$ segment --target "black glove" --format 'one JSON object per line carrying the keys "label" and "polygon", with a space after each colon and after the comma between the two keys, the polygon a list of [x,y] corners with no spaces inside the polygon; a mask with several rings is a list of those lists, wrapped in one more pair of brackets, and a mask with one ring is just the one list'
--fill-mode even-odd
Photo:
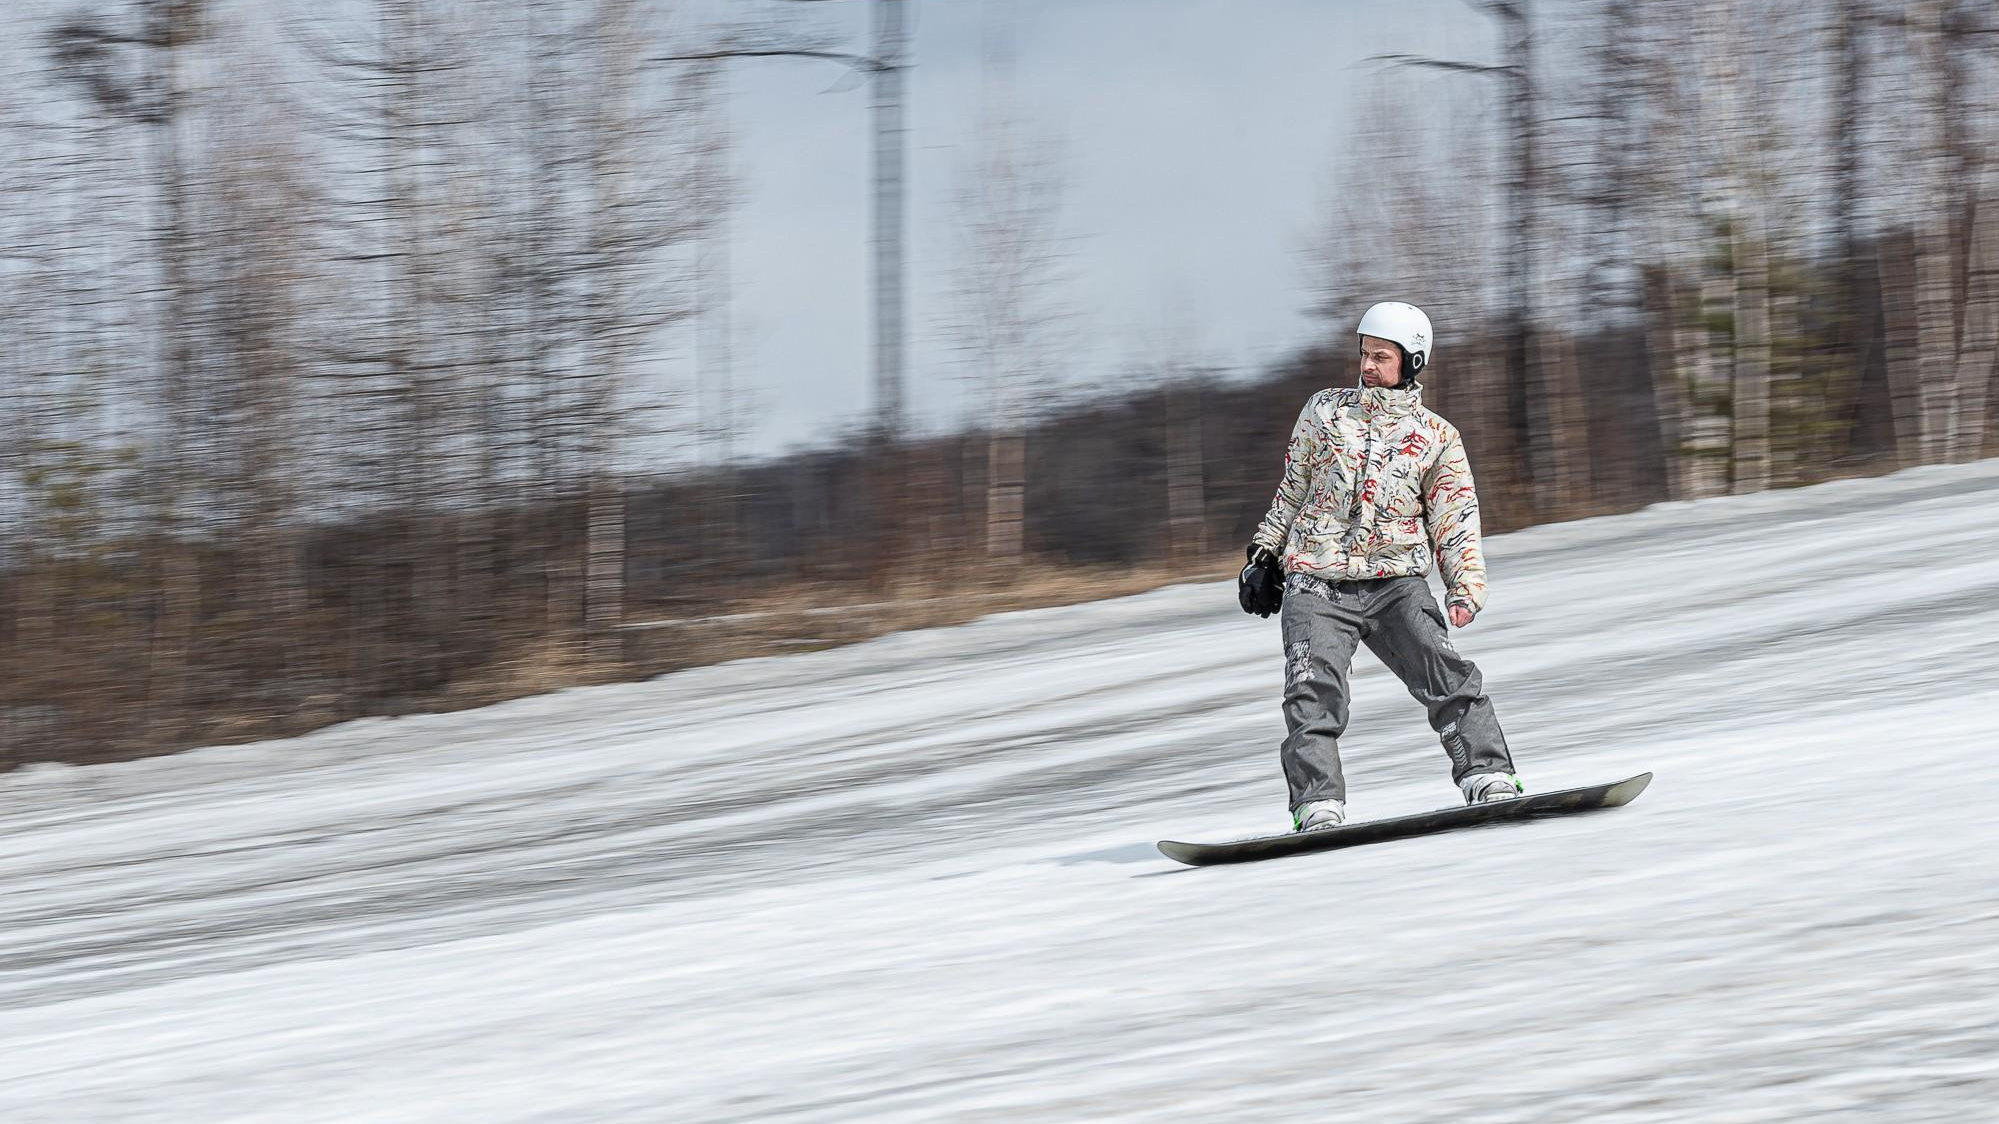
{"label": "black glove", "polygon": [[1268,549],[1252,544],[1247,551],[1249,561],[1240,572],[1238,586],[1239,603],[1244,612],[1267,618],[1282,607],[1284,576],[1277,558]]}

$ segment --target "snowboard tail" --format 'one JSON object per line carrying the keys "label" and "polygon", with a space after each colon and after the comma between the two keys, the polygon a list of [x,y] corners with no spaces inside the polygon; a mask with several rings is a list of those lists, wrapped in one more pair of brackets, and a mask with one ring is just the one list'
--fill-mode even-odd
{"label": "snowboard tail", "polygon": [[1649,772],[1608,784],[1533,794],[1513,799],[1444,809],[1305,832],[1293,832],[1218,843],[1158,842],[1157,847],[1167,857],[1186,864],[1198,866],[1242,862],[1370,844],[1509,820],[1533,818],[1624,806],[1639,795],[1653,778]]}

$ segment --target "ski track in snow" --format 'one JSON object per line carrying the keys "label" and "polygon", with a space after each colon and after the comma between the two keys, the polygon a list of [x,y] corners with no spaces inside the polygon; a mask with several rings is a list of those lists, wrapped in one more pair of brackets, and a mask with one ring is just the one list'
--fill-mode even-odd
{"label": "ski track in snow", "polygon": [[[1228,868],[1181,869],[1155,854],[1152,840],[1250,835],[1286,823],[1276,758],[1282,657],[1274,623],[1241,616],[1226,585],[1200,585],[525,700],[462,714],[356,722],[301,738],[96,768],[33,767],[0,779],[0,1120],[25,1121],[1474,1121],[1972,1121],[1999,1117],[1999,824],[1990,718],[1999,696],[1999,461],[1549,526],[1491,540],[1493,606],[1459,642],[1481,665],[1529,787],[1543,790],[1655,771],[1654,785],[1627,809]],[[1346,750],[1355,816],[1397,815],[1453,802],[1442,751],[1400,686],[1363,652]]]}

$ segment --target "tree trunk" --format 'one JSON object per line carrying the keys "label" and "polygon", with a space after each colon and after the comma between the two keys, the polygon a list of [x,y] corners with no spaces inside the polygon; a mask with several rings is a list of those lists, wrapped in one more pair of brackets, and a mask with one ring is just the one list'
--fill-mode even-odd
{"label": "tree trunk", "polygon": [[1526,0],[1507,0],[1492,7],[1503,23],[1510,92],[1507,108],[1513,159],[1512,179],[1508,186],[1509,213],[1508,266],[1509,274],[1507,367],[1512,380],[1513,418],[1537,509],[1565,507],[1572,499],[1572,481],[1564,470],[1557,436],[1558,412],[1549,363],[1539,353],[1538,312],[1536,304],[1538,229],[1538,90],[1534,70],[1534,30]]}
{"label": "tree trunk", "polygon": [[[1880,242],[1879,265],[1889,403],[1897,462],[1905,468],[1922,462],[1923,452],[1924,395],[1916,293],[1917,255],[1913,237],[1904,230],[1885,235]],[[1860,409],[1868,409],[1870,404],[1863,402]]]}
{"label": "tree trunk", "polygon": [[1774,295],[1771,301],[1772,336],[1771,411],[1773,416],[1771,446],[1771,487],[1792,487],[1804,481],[1803,467],[1823,463],[1830,458],[1824,444],[1825,404],[1806,394],[1804,371],[1807,360],[1803,343],[1805,308],[1805,297],[1793,288]]}
{"label": "tree trunk", "polygon": [[1728,492],[1733,428],[1732,417],[1722,409],[1733,387],[1733,347],[1724,347],[1715,330],[1706,322],[1715,310],[1734,307],[1734,274],[1709,267],[1702,278],[1694,321],[1684,325],[1689,337],[1685,345],[1695,357],[1691,393],[1693,419],[1689,431],[1689,450],[1693,460],[1693,498],[1720,496]]}
{"label": "tree trunk", "polygon": [[989,501],[991,474],[992,438],[989,433],[983,440],[974,432],[967,435],[960,445],[960,491],[959,504],[963,537],[967,554],[977,554],[985,549],[986,515],[991,506]]}
{"label": "tree trunk", "polygon": [[1866,122],[1864,112],[1865,55],[1862,34],[1865,17],[1863,0],[1840,0],[1834,20],[1835,88],[1832,122],[1835,157],[1832,216],[1838,242],[1837,287],[1832,348],[1835,367],[1832,407],[1835,415],[1845,423],[1843,441],[1848,453],[1865,445],[1868,428],[1861,413],[1870,405],[1859,400],[1879,337],[1875,305],[1864,290],[1858,211],[1861,188],[1861,140]]}
{"label": "tree trunk", "polygon": [[159,416],[163,485],[158,488],[162,548],[168,553],[163,563],[161,642],[154,649],[154,699],[171,715],[170,724],[176,731],[186,699],[187,681],[194,654],[200,576],[191,559],[182,555],[193,547],[180,541],[197,496],[190,466],[198,462],[198,435],[190,405],[194,400],[195,363],[188,266],[194,244],[189,232],[188,175],[179,133],[185,97],[178,80],[183,45],[197,38],[201,3],[159,3],[154,12],[153,80],[161,106],[156,127],[161,227],[159,235],[165,309],[160,321],[165,366]]}
{"label": "tree trunk", "polygon": [[987,555],[1007,563],[1017,560],[1023,549],[1025,450],[1026,440],[1024,430],[1012,425],[992,434],[989,443],[987,509]]}
{"label": "tree trunk", "polygon": [[1985,381],[1986,390],[1985,394],[1986,408],[1983,423],[1984,440],[1979,452],[1980,457],[1999,455],[1999,350],[1996,350]]}
{"label": "tree trunk", "polygon": [[1987,421],[1996,352],[1999,348],[1999,215],[1989,200],[1975,210],[1970,223],[1966,256],[1968,260],[1963,321],[1963,343],[1960,356],[1962,392],[1953,430],[1952,460],[1973,461],[1982,455],[1987,435]]}
{"label": "tree trunk", "polygon": [[[1738,223],[1734,243],[1735,276],[1733,313],[1735,326],[1732,407],[1731,490],[1738,494],[1768,490],[1771,479],[1770,402],[1770,303],[1767,246],[1760,234],[1760,223]],[[1742,226],[1751,227],[1745,235]]]}
{"label": "tree trunk", "polygon": [[1583,510],[1590,452],[1590,437],[1578,339],[1572,335],[1550,333],[1538,348],[1537,360],[1543,370],[1542,394],[1547,396],[1546,418],[1555,476],[1548,494],[1548,513],[1561,518],[1574,516]]}
{"label": "tree trunk", "polygon": [[1198,557],[1206,551],[1202,415],[1199,405],[1197,388],[1187,387],[1170,392],[1176,407],[1169,418],[1167,481],[1170,554],[1176,561]]}
{"label": "tree trunk", "polygon": [[1938,164],[1950,228],[1956,360],[1951,371],[1952,392],[1944,455],[1955,462],[1977,459],[1983,446],[1990,365],[1999,324],[1995,324],[1991,203],[1984,146],[1972,138],[1973,111],[1963,98],[1966,88],[1976,88],[1976,77],[1965,56],[1985,46],[1979,39],[1992,31],[1982,26],[1992,5],[1953,0],[1938,29],[1944,38],[1937,53],[1936,99],[1944,152]]}
{"label": "tree trunk", "polygon": [[1689,357],[1684,345],[1685,334],[1679,327],[1682,316],[1670,272],[1662,266],[1645,271],[1647,348],[1668,500],[1680,501],[1693,496],[1690,438],[1692,419],[1687,390],[1691,377]]}
{"label": "tree trunk", "polygon": [[1956,308],[1951,286],[1952,256],[1948,235],[1941,220],[1925,216],[1915,240],[1914,280],[1917,341],[1910,359],[1917,400],[1917,455],[1920,463],[1938,463],[1949,459],[1949,442],[1960,399],[1959,363],[1954,340],[1956,333]]}
{"label": "tree trunk", "polygon": [[1925,85],[1920,116],[1922,142],[1917,150],[1921,202],[1916,215],[1914,284],[1918,338],[1915,376],[1919,413],[1919,457],[1924,464],[1949,460],[1951,435],[1959,409],[1962,379],[1958,353],[1955,246],[1952,238],[1960,168],[1951,141],[1954,104],[1942,0],[1911,0],[1907,21],[1916,67]]}
{"label": "tree trunk", "polygon": [[623,489],[612,475],[600,472],[593,481],[590,493],[586,590],[586,612],[591,660],[602,666],[614,665],[623,662],[623,624],[626,545],[625,503]]}

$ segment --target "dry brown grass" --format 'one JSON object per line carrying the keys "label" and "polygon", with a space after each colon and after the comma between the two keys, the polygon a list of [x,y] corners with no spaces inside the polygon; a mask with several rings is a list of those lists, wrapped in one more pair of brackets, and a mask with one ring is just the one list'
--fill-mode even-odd
{"label": "dry brown grass", "polygon": [[708,616],[683,616],[636,620],[628,625],[627,672],[642,675],[739,659],[840,646],[895,632],[960,624],[994,613],[1068,605],[1133,594],[1175,583],[1222,580],[1233,575],[1237,566],[1227,557],[1210,556],[1175,565],[1082,567],[1028,562],[1012,568],[972,562],[944,568],[939,575],[901,581],[875,594],[851,587],[802,584],[780,588],[728,606],[728,611]]}
{"label": "dry brown grass", "polygon": [[[257,693],[212,688],[198,701],[176,709],[148,696],[145,636],[117,634],[79,639],[34,662],[6,661],[10,697],[0,699],[0,770],[39,761],[107,762],[168,753],[196,746],[234,744],[299,734],[362,715],[452,712],[571,687],[639,679],[694,666],[839,646],[898,631],[958,624],[992,613],[1086,602],[1185,581],[1218,579],[1233,571],[1225,559],[1209,558],[1174,566],[1089,568],[1033,562],[1007,568],[972,559],[931,568],[927,575],[882,586],[802,582],[762,588],[754,597],[727,603],[708,615],[628,614],[621,661],[594,661],[584,635],[538,633],[543,622],[526,620],[496,631],[516,638],[431,690],[406,689],[365,698],[346,692],[326,676],[289,680]],[[396,667],[370,665],[366,679],[393,684],[404,681]],[[393,649],[369,649],[348,657],[365,661],[395,657]]]}

